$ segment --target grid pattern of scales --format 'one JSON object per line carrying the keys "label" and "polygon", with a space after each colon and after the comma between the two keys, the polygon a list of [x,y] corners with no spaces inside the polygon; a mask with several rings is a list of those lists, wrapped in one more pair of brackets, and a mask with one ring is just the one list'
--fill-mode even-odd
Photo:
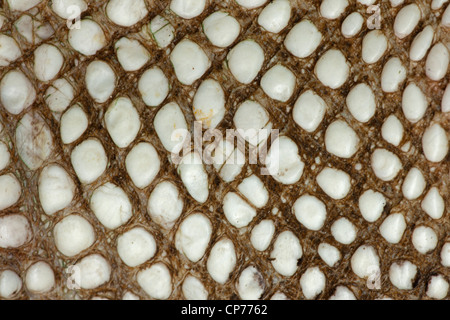
{"label": "grid pattern of scales", "polygon": [[[128,291],[142,299],[154,298],[136,281],[140,272],[157,264],[166,266],[170,276],[170,292],[167,299],[184,299],[183,281],[190,275],[201,281],[209,299],[239,299],[239,278],[248,267],[256,267],[255,280],[248,283],[261,288],[258,298],[269,299],[278,292],[290,299],[305,299],[300,279],[310,267],[318,267],[325,277],[325,286],[314,298],[329,299],[340,285],[347,287],[357,299],[374,299],[388,297],[395,299],[426,299],[431,276],[440,274],[449,282],[450,270],[442,264],[441,250],[449,240],[450,174],[449,153],[439,162],[431,162],[424,156],[422,138],[425,131],[435,123],[443,128],[447,142],[450,129],[450,114],[441,111],[441,103],[449,79],[447,69],[443,79],[434,82],[426,74],[426,58],[416,62],[410,59],[409,50],[416,35],[430,24],[434,30],[433,45],[440,42],[449,47],[450,29],[439,24],[446,6],[432,11],[430,0],[415,1],[422,14],[419,22],[410,35],[400,40],[394,33],[394,19],[403,5],[395,7],[388,1],[380,1],[381,29],[387,40],[387,49],[375,63],[369,64],[362,60],[362,41],[369,30],[364,20],[362,28],[354,37],[347,38],[342,35],[341,23],[353,12],[359,12],[366,19],[370,16],[365,5],[352,1],[336,19],[325,19],[320,12],[320,1],[289,1],[292,9],[287,26],[277,33],[267,32],[257,21],[266,4],[250,10],[233,1],[208,0],[200,14],[192,19],[184,19],[170,10],[170,0],[144,0],[149,13],[130,27],[121,27],[107,17],[107,0],[86,1],[87,7],[81,14],[82,19],[92,19],[100,26],[105,36],[105,45],[93,55],[82,55],[69,44],[66,21],[54,12],[49,1],[33,1],[38,4],[24,12],[11,10],[6,0],[3,4],[1,33],[13,38],[20,49],[20,57],[0,68],[0,80],[12,70],[20,70],[28,79],[37,93],[34,102],[16,115],[0,106],[0,138],[11,158],[0,174],[14,176],[20,184],[20,198],[0,211],[0,219],[13,214],[23,215],[28,220],[31,237],[18,247],[0,248],[0,271],[12,270],[22,279],[23,285],[10,297],[14,299],[89,299],[93,298],[122,299]],[[202,203],[195,200],[184,185],[169,153],[159,139],[154,124],[155,115],[166,103],[177,102],[191,132],[194,124],[193,100],[198,87],[207,79],[217,80],[225,94],[225,114],[216,127],[221,131],[235,127],[234,116],[240,105],[248,99],[258,102],[267,113],[274,129],[295,142],[304,167],[300,180],[288,185],[260,173],[262,163],[250,164],[248,158],[232,181],[225,181],[216,167],[205,164],[209,189],[208,199]],[[106,228],[93,212],[91,198],[95,190],[108,182],[121,188],[131,203],[132,216],[116,228]],[[39,180],[43,169],[52,164],[62,167],[74,183],[74,195],[69,204],[51,215],[44,213],[39,192]],[[75,213],[86,219],[93,227],[96,239],[89,247],[69,258],[55,246],[54,228],[64,217]],[[127,147],[118,148],[105,124],[105,113],[117,97],[128,97],[139,115],[140,125],[137,135]],[[35,169],[23,162],[19,154],[20,144],[16,136],[18,124],[27,115],[47,127],[51,135],[51,153],[43,155]],[[181,223],[193,213],[201,213],[210,221],[212,233],[205,252],[198,261],[192,262],[175,246],[175,237]],[[199,45],[210,61],[207,71],[190,85],[183,85],[178,78],[170,59],[172,50],[184,39],[188,39]],[[264,51],[264,61],[256,77],[248,85],[238,82],[227,64],[227,55],[240,41],[254,40]],[[164,181],[174,182],[183,203],[182,211],[171,227],[164,228],[148,214],[148,200],[156,186]],[[93,138],[101,142],[107,157],[107,167],[92,183],[81,183],[71,161],[72,152],[80,143]],[[156,248],[153,256],[138,266],[128,267],[117,253],[118,236],[136,227],[142,227],[154,237]],[[135,186],[124,163],[130,151],[140,142],[148,142],[156,149],[161,167],[149,185],[142,188]],[[111,267],[107,279],[92,289],[69,289],[67,268],[94,254],[100,254]],[[219,10],[227,12],[239,22],[240,32],[232,44],[224,48],[215,47],[206,36],[202,24],[205,18]],[[298,58],[288,51],[283,41],[291,29],[305,18],[311,21],[323,36],[318,47],[306,58]],[[106,62],[116,75],[114,90],[104,103],[96,102],[86,88],[85,77],[87,67],[94,59]],[[320,82],[315,69],[318,61],[329,49],[338,49],[344,56],[350,73],[343,85],[334,90]],[[278,235],[289,230],[300,241],[302,254],[292,275],[281,275],[274,267],[272,254]],[[305,130],[293,119],[293,108],[300,95],[311,88],[326,104],[324,116],[317,128],[311,132]],[[324,136],[329,125],[339,119],[347,123],[359,138],[356,152],[349,158],[338,157],[327,150]],[[286,103],[274,100],[260,87],[261,77],[276,64],[282,64],[295,75],[295,88]],[[154,108],[145,105],[137,83],[145,71],[156,66],[162,70],[170,85],[168,96]],[[356,275],[351,264],[352,255],[363,245],[372,246],[380,259],[380,289],[368,289],[367,280]],[[208,270],[207,263],[213,246],[222,239],[230,239],[234,246],[236,261],[224,284],[215,281]],[[326,205],[326,218],[319,230],[310,230],[297,220],[293,210],[295,201],[304,194],[313,195]],[[43,43],[52,44],[60,50],[64,59],[58,74],[49,81],[39,81],[34,71],[34,52]],[[366,83],[373,91],[376,103],[376,113],[365,123],[359,122],[348,109],[346,99],[352,88],[359,83]],[[149,60],[136,71],[125,71],[118,59],[115,43],[123,37],[136,40],[149,52]],[[316,177],[326,167],[339,169],[349,175],[352,188],[343,199],[334,199],[319,186]],[[230,191],[237,194],[257,213],[246,226],[238,228],[229,223],[224,213],[223,200]],[[76,140],[64,144],[60,135],[61,116],[77,103],[87,116],[88,126]],[[415,83],[425,95],[428,106],[418,123],[409,122],[402,110],[402,94],[408,83]],[[383,181],[373,173],[371,155],[379,148],[388,150],[398,157],[403,166],[392,181]],[[27,270],[38,261],[45,261],[54,272],[55,284],[46,292],[32,291],[26,284]],[[383,68],[391,57],[398,57],[406,70],[406,79],[394,93],[383,92],[380,81]],[[387,200],[380,217],[372,222],[365,220],[359,209],[359,197],[368,189],[381,193]],[[73,87],[73,96],[63,110],[51,111],[45,94],[57,79],[65,79]],[[262,208],[255,207],[239,188],[243,179],[256,174],[267,189],[269,198]],[[391,266],[406,260],[418,266],[410,289],[399,290],[389,278]],[[380,233],[380,226],[391,213],[403,214],[406,227],[398,243],[389,243]],[[402,193],[402,183],[412,167],[419,168],[427,185],[418,198],[407,200]],[[432,227],[437,237],[437,245],[427,254],[418,252],[412,242],[412,235],[417,226]],[[251,240],[252,230],[263,220],[272,220],[275,230],[268,247],[261,251],[254,248]],[[420,204],[431,187],[436,187],[445,204],[444,216],[433,220]],[[149,31],[149,25],[156,16],[164,17],[173,29],[173,37],[164,48]],[[391,115],[396,115],[405,131],[397,147],[387,141],[381,135],[383,123]],[[332,233],[332,224],[344,216],[356,229],[355,239],[347,244],[340,243]],[[26,15],[37,25],[47,23],[50,31],[39,38],[38,29],[31,27],[31,38],[27,38],[15,23]],[[330,267],[318,253],[319,244],[330,244],[339,250],[341,258]],[[34,139],[32,145],[38,149],[39,140]],[[37,138],[41,131],[30,133]]]}

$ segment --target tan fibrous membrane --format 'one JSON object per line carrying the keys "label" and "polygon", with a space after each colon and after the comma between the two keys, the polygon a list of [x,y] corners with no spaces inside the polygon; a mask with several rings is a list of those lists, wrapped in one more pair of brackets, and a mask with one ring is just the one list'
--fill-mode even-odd
{"label": "tan fibrous membrane", "polygon": [[[0,32],[15,38],[23,55],[8,66],[0,68],[0,80],[9,70],[20,69],[31,81],[38,95],[33,105],[18,115],[9,114],[4,107],[0,107],[1,140],[8,145],[11,158],[9,165],[0,174],[13,173],[21,183],[22,195],[16,204],[0,212],[0,217],[13,213],[20,213],[27,217],[32,227],[33,239],[19,248],[0,249],[0,270],[9,269],[15,271],[24,282],[14,299],[89,299],[95,297],[121,299],[128,290],[143,299],[150,299],[136,281],[136,273],[158,262],[166,264],[172,276],[172,292],[169,299],[183,299],[182,282],[190,274],[201,280],[211,299],[239,299],[237,283],[242,270],[254,265],[266,281],[262,299],[270,299],[278,290],[291,299],[304,299],[299,282],[306,269],[317,266],[326,275],[326,286],[316,299],[328,299],[339,285],[347,286],[358,299],[375,299],[387,296],[396,299],[427,299],[427,284],[432,275],[441,274],[450,281],[450,270],[440,264],[440,254],[442,246],[450,240],[450,222],[448,212],[450,205],[450,154],[437,164],[427,161],[422,150],[422,134],[431,124],[438,123],[449,135],[450,129],[450,114],[440,112],[441,99],[449,80],[448,73],[441,82],[431,81],[425,74],[425,59],[415,63],[409,59],[409,48],[416,34],[429,24],[436,28],[433,44],[440,41],[449,48],[450,30],[438,24],[446,6],[434,12],[430,9],[431,0],[415,1],[422,11],[422,18],[412,34],[401,40],[395,37],[393,29],[394,18],[400,7],[393,8],[388,1],[381,1],[381,27],[388,40],[388,50],[377,63],[368,66],[361,58],[361,42],[368,30],[365,26],[357,36],[349,39],[342,36],[340,27],[347,14],[357,11],[366,19],[370,16],[364,5],[351,1],[344,14],[336,20],[325,20],[319,13],[320,0],[291,0],[292,12],[288,26],[276,35],[266,32],[256,22],[263,7],[247,10],[233,1],[208,0],[202,14],[190,20],[181,19],[169,9],[170,0],[145,0],[150,13],[133,27],[118,27],[106,17],[107,0],[87,1],[88,8],[80,18],[91,17],[100,25],[106,35],[107,45],[94,56],[83,56],[69,46],[67,22],[52,11],[50,1],[45,0],[26,12],[11,11],[4,0],[1,13],[7,18]],[[192,131],[195,118],[192,109],[193,96],[203,79],[216,79],[225,91],[226,115],[217,128],[222,131],[234,127],[233,118],[238,106],[248,98],[257,101],[268,111],[273,127],[296,142],[305,167],[300,181],[291,185],[283,185],[269,176],[260,174],[261,163],[251,164],[247,160],[241,173],[230,183],[225,182],[211,165],[206,166],[210,187],[208,200],[201,205],[190,196],[154,129],[153,120],[158,110],[168,102],[178,102]],[[52,26],[55,35],[41,42],[56,45],[65,57],[64,65],[55,79],[44,83],[37,80],[33,72],[33,51],[40,45],[29,43],[12,24],[23,15],[29,15]],[[54,80],[65,78],[74,88],[75,96],[70,105],[80,104],[88,116],[88,129],[73,143],[63,144],[60,137],[60,114],[52,112],[46,105],[44,93]],[[30,170],[19,157],[16,146],[15,134],[18,121],[31,110],[40,115],[52,132],[53,152],[36,171]],[[238,184],[253,173],[257,174],[269,192],[269,200],[247,227],[237,229],[228,222],[223,212],[222,201],[229,190],[239,194]],[[133,215],[127,223],[114,230],[105,229],[90,209],[89,200],[94,190],[107,182],[112,182],[126,192],[133,206]],[[38,183],[40,172],[48,164],[58,164],[66,170],[76,184],[75,196],[70,205],[50,216],[45,214],[39,202]],[[129,97],[140,115],[141,128],[136,138],[128,147],[119,150],[106,130],[104,115],[111,102],[120,96]],[[89,221],[95,229],[97,239],[92,246],[73,257],[66,257],[57,250],[53,238],[53,227],[70,213],[77,213]],[[194,264],[175,248],[175,234],[180,224],[190,213],[201,212],[210,219],[213,232],[209,245],[202,259]],[[208,56],[212,64],[206,73],[190,86],[181,85],[168,58],[174,46],[184,38],[195,41]],[[170,230],[166,230],[152,220],[147,211],[148,198],[157,184],[166,180],[175,182],[184,201],[182,214]],[[254,39],[264,49],[265,61],[257,77],[248,86],[237,82],[227,67],[226,56],[234,45],[245,39]],[[81,184],[71,164],[70,156],[73,149],[88,138],[96,138],[101,141],[108,157],[108,167],[98,180],[88,185]],[[94,252],[100,254],[110,263],[112,271],[110,280],[95,290],[69,289],[67,268]],[[139,142],[149,142],[157,149],[161,162],[161,170],[149,186],[143,189],[135,187],[125,168],[125,158],[129,151]],[[137,226],[143,227],[155,237],[157,248],[156,254],[142,265],[132,268],[123,263],[117,252],[117,236]],[[278,234],[287,230],[291,231],[299,238],[304,254],[293,277],[283,277],[271,265],[270,253]],[[217,9],[230,12],[241,24],[241,33],[231,46],[224,49],[212,46],[203,32],[201,22]],[[323,86],[314,74],[314,66],[322,54],[333,47],[342,51],[351,66],[349,78],[341,88],[334,90]],[[324,99],[327,105],[326,114],[318,129],[309,133],[300,128],[292,119],[292,108],[299,94],[311,88]],[[290,29],[302,19],[311,19],[323,36],[322,42],[312,55],[303,59],[296,58],[284,48],[283,41]],[[85,88],[84,76],[87,65],[97,59],[107,62],[117,75],[115,91],[104,104],[95,103]],[[327,152],[324,141],[326,127],[337,119],[344,119],[355,131],[361,140],[357,153],[350,159],[341,159]],[[286,104],[270,99],[258,85],[263,74],[276,63],[282,63],[296,75],[295,92]],[[238,259],[228,281],[223,285],[214,281],[207,271],[206,262],[213,245],[223,237],[232,239]],[[170,93],[158,108],[146,107],[136,86],[143,71],[155,66],[160,67],[169,79]],[[381,270],[381,290],[369,290],[365,281],[353,273],[350,260],[356,249],[364,244],[373,246],[379,255]],[[291,207],[299,196],[306,193],[314,195],[326,204],[327,216],[324,226],[318,231],[308,230],[297,221]],[[345,98],[352,87],[361,82],[367,83],[374,92],[377,103],[375,116],[366,123],[361,123],[352,117],[346,107]],[[124,36],[137,40],[150,52],[150,60],[138,71],[125,73],[117,59],[113,44]],[[327,165],[348,172],[352,181],[352,190],[343,200],[333,200],[322,191],[314,178]],[[429,106],[423,118],[416,124],[409,123],[401,110],[402,90],[413,80],[428,98]],[[370,156],[376,148],[385,148],[399,156],[404,167],[393,181],[383,183],[371,170]],[[29,291],[25,284],[26,270],[36,261],[46,261],[55,273],[56,286],[50,291],[41,295]],[[381,89],[381,70],[391,56],[399,57],[407,70],[407,80],[396,93],[384,93]],[[383,194],[388,201],[380,219],[373,223],[365,221],[358,210],[358,197],[369,188]],[[399,290],[389,281],[389,269],[392,263],[407,259],[419,268],[411,290]],[[151,36],[140,31],[158,14],[166,18],[175,29],[175,38],[167,48],[159,48]],[[377,230],[388,214],[402,211],[408,227],[397,245],[386,242]],[[412,166],[421,169],[427,184],[424,193],[416,200],[404,200],[401,190],[403,180]],[[251,229],[264,219],[272,219],[275,224],[275,234],[268,249],[262,252],[253,248],[250,241]],[[438,236],[438,246],[426,255],[420,253],[412,246],[411,235],[417,225],[431,226]],[[441,219],[433,220],[422,210],[420,204],[428,189],[436,186],[445,202],[446,211]],[[356,240],[348,245],[339,244],[330,233],[331,224],[340,217],[346,217],[358,228]],[[382,122],[391,114],[396,115],[406,130],[398,149],[382,139],[381,130]],[[324,241],[340,249],[342,260],[330,268],[318,255],[317,248]],[[404,152],[399,149],[410,142],[410,149]],[[363,169],[357,170],[354,164],[360,164]]]}

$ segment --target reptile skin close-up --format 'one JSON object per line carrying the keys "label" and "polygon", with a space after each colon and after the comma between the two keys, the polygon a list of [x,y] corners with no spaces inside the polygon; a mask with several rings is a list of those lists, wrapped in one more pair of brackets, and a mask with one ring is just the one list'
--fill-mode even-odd
{"label": "reptile skin close-up", "polygon": [[449,81],[450,31],[450,1],[444,0],[5,0],[0,2],[0,300],[166,300],[330,300],[448,300],[450,275],[450,85]]}

